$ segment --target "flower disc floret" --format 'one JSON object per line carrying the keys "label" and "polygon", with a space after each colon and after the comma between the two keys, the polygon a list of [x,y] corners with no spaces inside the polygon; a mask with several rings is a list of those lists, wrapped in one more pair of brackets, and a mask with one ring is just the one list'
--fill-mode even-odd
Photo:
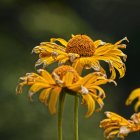
{"label": "flower disc floret", "polygon": [[69,53],[75,53],[80,55],[81,56],[88,57],[93,55],[95,51],[95,47],[94,43],[92,39],[86,35],[82,35],[83,34],[79,35],[76,35],[71,38],[68,42],[66,49],[66,52]]}
{"label": "flower disc floret", "polygon": [[73,75],[73,79],[72,83],[74,83],[78,81],[79,80],[79,76],[75,69],[70,66],[66,65],[62,65],[62,66],[57,67],[59,68],[53,69],[55,70],[51,73],[54,75],[54,73],[58,76],[60,76],[58,77],[62,80],[64,76],[65,76],[67,72],[71,72]]}

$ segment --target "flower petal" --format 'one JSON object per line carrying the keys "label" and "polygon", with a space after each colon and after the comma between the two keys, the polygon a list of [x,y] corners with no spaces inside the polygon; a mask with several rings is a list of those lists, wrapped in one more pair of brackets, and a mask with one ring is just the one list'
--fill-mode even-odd
{"label": "flower petal", "polygon": [[88,117],[92,115],[95,109],[95,102],[90,95],[86,94],[83,94],[85,95],[82,95],[83,99],[83,103],[86,105],[87,105],[88,110],[86,114],[86,117]]}
{"label": "flower petal", "polygon": [[126,105],[130,105],[135,99],[140,97],[140,88],[136,88],[138,89],[133,90],[130,94],[127,100],[126,101]]}
{"label": "flower petal", "polygon": [[72,72],[67,72],[63,77],[62,81],[64,82],[66,87],[70,86],[72,84],[74,77],[74,76]]}
{"label": "flower petal", "polygon": [[107,112],[109,111],[105,112],[106,116],[112,120],[116,120],[122,122],[120,123],[124,123],[121,125],[123,125],[126,124],[124,125],[128,124],[128,120],[127,120],[119,115],[115,113],[111,112]]}
{"label": "flower petal", "polygon": [[54,89],[52,89],[50,96],[49,104],[47,105],[49,105],[49,109],[51,114],[55,114],[56,112],[56,104],[61,91],[61,87],[54,87]]}
{"label": "flower petal", "polygon": [[68,42],[61,38],[51,38],[50,40],[51,42],[55,42],[58,41],[59,42],[66,47],[68,43]]}
{"label": "flower petal", "polygon": [[138,112],[138,110],[140,106],[140,96],[134,107],[135,112]]}
{"label": "flower petal", "polygon": [[39,101],[40,99],[41,103],[48,104],[48,98],[52,89],[53,88],[48,88],[46,89],[45,89],[41,92],[39,96]]}
{"label": "flower petal", "polygon": [[94,44],[96,48],[100,46],[107,44],[101,40],[97,40],[93,42],[95,43]]}
{"label": "flower petal", "polygon": [[38,71],[41,75],[47,82],[48,80],[50,84],[55,84],[55,82],[52,77],[46,70],[40,69]]}
{"label": "flower petal", "polygon": [[80,75],[81,75],[83,68],[83,66],[80,60],[82,59],[78,58],[77,58],[72,65],[74,68],[79,74]]}
{"label": "flower petal", "polygon": [[42,89],[45,88],[51,87],[50,86],[50,85],[46,83],[35,83],[30,87],[29,91],[33,92],[37,92]]}

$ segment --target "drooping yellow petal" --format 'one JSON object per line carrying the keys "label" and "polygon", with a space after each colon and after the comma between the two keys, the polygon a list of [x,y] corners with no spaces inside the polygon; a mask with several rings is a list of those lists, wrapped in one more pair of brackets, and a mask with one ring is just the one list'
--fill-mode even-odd
{"label": "drooping yellow petal", "polygon": [[119,126],[111,126],[113,127],[109,127],[105,129],[104,134],[104,135],[108,136],[106,135],[112,135],[111,131],[115,131],[116,132],[112,134],[117,134],[119,131]]}
{"label": "drooping yellow petal", "polygon": [[108,61],[111,62],[115,62],[122,63],[123,65],[123,63],[119,56],[114,56],[110,54],[111,55],[103,55],[99,56],[101,55],[97,56],[99,55],[96,56],[96,55],[90,58],[92,60],[96,59],[97,60],[99,61],[100,60],[108,62]]}
{"label": "drooping yellow petal", "polygon": [[98,80],[106,79],[107,80],[105,77],[105,75],[99,72],[93,72],[95,73],[91,73],[83,77],[80,82],[81,84],[82,85],[87,86],[91,84],[95,84],[93,83],[96,82]]}
{"label": "drooping yellow petal", "polygon": [[109,69],[111,73],[110,79],[115,79],[116,77],[116,72],[114,67],[109,63]]}
{"label": "drooping yellow petal", "polygon": [[83,68],[88,69],[92,68],[94,71],[99,71],[103,73],[105,73],[105,71],[101,66],[98,60],[95,59],[91,57],[79,57],[81,58],[77,58],[74,62],[72,66],[77,70],[80,75],[81,73],[83,69]]}
{"label": "drooping yellow petal", "polygon": [[[131,120],[134,121],[138,128],[140,129],[140,112],[136,113],[135,113],[131,116]],[[135,131],[134,128],[133,130]]]}
{"label": "drooping yellow petal", "polygon": [[59,42],[66,47],[68,43],[67,41],[61,38],[51,38],[50,40],[51,42],[55,42],[58,41]]}
{"label": "drooping yellow petal", "polygon": [[113,112],[107,112],[109,111],[105,112],[106,116],[112,120],[116,120],[121,122],[122,123],[128,124],[128,120],[127,120],[119,115]]}
{"label": "drooping yellow petal", "polygon": [[126,54],[124,54],[121,50],[117,49],[113,49],[112,51],[111,49],[111,54],[108,53],[108,55],[115,56],[127,57]]}
{"label": "drooping yellow petal", "polygon": [[110,79],[101,79],[99,80],[98,80],[95,82],[94,83],[95,86],[102,85],[102,84],[106,84],[108,82],[113,82],[116,86],[116,82]]}
{"label": "drooping yellow petal", "polygon": [[55,61],[53,57],[49,56],[51,57],[43,57],[37,60],[35,64],[35,67],[39,66],[43,64],[43,68],[44,68],[49,65]]}
{"label": "drooping yellow petal", "polygon": [[44,58],[40,58],[40,59],[44,65],[43,67],[45,67],[53,63],[54,61],[55,63],[55,59],[52,57],[42,57]]}
{"label": "drooping yellow petal", "polygon": [[95,73],[91,73],[83,78],[83,80],[82,84],[87,87],[88,86],[91,84],[93,84],[97,81],[103,80],[107,82],[107,78],[106,80],[105,75],[99,72],[93,72]]}
{"label": "drooping yellow petal", "polygon": [[99,61],[96,60],[92,61],[91,66],[91,69],[92,67],[95,71],[99,72],[98,71],[104,74],[106,73],[102,66],[100,65]]}
{"label": "drooping yellow petal", "polygon": [[105,119],[100,122],[100,127],[104,127],[102,128],[106,129],[113,126],[118,126],[119,129],[118,122],[116,121],[114,121],[110,119]]}
{"label": "drooping yellow petal", "polygon": [[23,86],[27,84],[28,83],[24,81],[24,82],[19,83],[17,87],[16,88],[16,94],[18,95],[22,93],[23,87]]}
{"label": "drooping yellow petal", "polygon": [[65,47],[62,46],[55,43],[49,42],[44,42],[40,43],[40,46],[38,46],[42,48],[42,46],[47,48],[45,49],[47,52],[47,49],[51,49],[59,51],[64,52],[65,48]]}
{"label": "drooping yellow petal", "polygon": [[41,46],[36,46],[35,49],[34,47],[32,52],[39,54],[40,57],[51,56],[53,52],[62,53],[64,53],[63,49],[64,51],[64,48],[59,46],[59,45],[49,43],[45,43],[43,44],[39,45]]}
{"label": "drooping yellow petal", "polygon": [[[95,80],[95,77],[93,73],[91,73],[87,75],[82,79],[81,80],[81,85],[86,85],[86,83],[92,81],[94,78]],[[97,77],[96,78],[97,80]]]}
{"label": "drooping yellow petal", "polygon": [[94,44],[96,48],[100,46],[107,44],[101,40],[97,40],[93,42],[95,43]]}
{"label": "drooping yellow petal", "polygon": [[[21,80],[16,89],[17,94],[20,94],[22,91],[23,86],[26,85],[33,86],[31,85],[37,84],[44,84],[44,80],[43,83],[42,82],[42,77],[39,75],[35,73],[27,73],[24,77],[20,77],[20,81]],[[33,89],[34,92],[34,88],[38,87],[38,85],[34,87],[32,87]],[[48,84],[48,82],[46,82],[46,87]]]}
{"label": "drooping yellow petal", "polygon": [[49,103],[49,109],[51,114],[55,114],[56,112],[56,104],[61,91],[61,87],[57,87],[59,86],[56,87],[53,89],[51,91]]}
{"label": "drooping yellow petal", "polygon": [[116,130],[113,130],[115,131],[111,131],[107,137],[107,139],[111,139],[115,137],[115,135],[120,131]]}
{"label": "drooping yellow petal", "polygon": [[46,83],[37,83],[33,84],[30,88],[29,91],[33,92],[37,92],[42,89],[45,88],[51,87],[50,86],[50,85]]}
{"label": "drooping yellow petal", "polygon": [[55,82],[52,77],[46,70],[40,69],[38,71],[47,82],[48,80],[50,84],[55,84]]}
{"label": "drooping yellow petal", "polygon": [[102,107],[103,109],[104,104],[102,99],[98,96],[92,93],[90,93],[91,97],[96,101],[97,101],[98,105],[99,103],[100,108],[96,109],[97,113],[99,111],[101,111]]}
{"label": "drooping yellow petal", "polygon": [[110,119],[107,118],[103,120],[100,122],[100,127],[106,127],[106,125],[110,124],[108,123]]}
{"label": "drooping yellow petal", "polygon": [[124,38],[115,43],[115,45],[118,45],[122,43],[122,41],[126,41],[129,42],[128,38],[126,37],[124,37]]}
{"label": "drooping yellow petal", "polygon": [[115,79],[116,77],[115,67],[117,69],[120,75],[120,79],[121,78],[125,75],[126,69],[125,64],[116,62],[110,62],[109,64],[110,68],[109,66],[111,74],[110,80],[111,79]]}
{"label": "drooping yellow petal", "polygon": [[113,65],[118,71],[120,75],[120,79],[121,78],[125,75],[126,70],[126,66],[123,64],[118,63],[114,63]]}
{"label": "drooping yellow petal", "polygon": [[68,57],[63,57],[63,59],[58,60],[57,58],[58,62],[58,65],[61,65],[66,63],[69,59]]}
{"label": "drooping yellow petal", "polygon": [[82,95],[83,99],[83,103],[86,105],[87,105],[88,110],[86,114],[86,117],[88,117],[92,115],[95,109],[95,102],[90,95],[86,94],[87,95]]}
{"label": "drooping yellow petal", "polygon": [[72,72],[68,72],[63,76],[63,80],[62,80],[65,84],[66,87],[70,86],[73,82],[74,78],[74,74]]}
{"label": "drooping yellow petal", "polygon": [[104,55],[109,52],[113,49],[113,45],[112,45],[109,43],[106,44],[102,46],[97,48],[95,52],[95,55]]}
{"label": "drooping yellow petal", "polygon": [[68,89],[75,91],[76,92],[80,91],[81,87],[81,85],[79,81],[78,82],[67,87],[70,88]]}
{"label": "drooping yellow petal", "polygon": [[69,58],[67,54],[60,54],[62,55],[58,55],[56,58],[56,61],[62,61],[67,62],[65,61],[69,59]]}
{"label": "drooping yellow petal", "polygon": [[45,89],[40,93],[39,98],[40,101],[45,104],[48,104],[48,98],[52,89],[53,88],[49,88]]}
{"label": "drooping yellow petal", "polygon": [[98,90],[99,93],[98,94],[99,97],[103,99],[104,99],[106,95],[105,94],[104,90],[100,87],[98,86],[91,85],[86,87],[91,91],[93,91],[93,94],[95,90]]}
{"label": "drooping yellow petal", "polygon": [[[126,101],[126,105],[130,105],[136,98],[140,98],[140,88],[136,88],[138,89],[133,90],[130,94]],[[137,107],[140,105],[136,105],[135,110],[136,108],[135,112],[137,109]]]}
{"label": "drooping yellow petal", "polygon": [[83,66],[81,62],[80,63],[80,58],[77,58],[72,65],[74,68],[79,74],[80,75],[81,75],[83,68]]}
{"label": "drooping yellow petal", "polygon": [[140,96],[134,107],[135,112],[138,112],[138,110],[140,106]]}

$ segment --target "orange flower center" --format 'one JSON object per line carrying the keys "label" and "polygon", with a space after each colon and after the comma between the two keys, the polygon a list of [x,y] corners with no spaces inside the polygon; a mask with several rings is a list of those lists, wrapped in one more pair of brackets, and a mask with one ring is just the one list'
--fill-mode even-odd
{"label": "orange flower center", "polygon": [[79,76],[77,72],[70,66],[66,65],[63,65],[59,67],[54,70],[53,72],[54,72],[60,77],[61,81],[63,77],[67,72],[72,72],[74,76],[73,81],[73,83],[77,82],[79,80]]}
{"label": "orange flower center", "polygon": [[66,52],[69,53],[76,53],[80,55],[81,56],[82,56],[86,57],[91,56],[93,55],[95,51],[95,47],[94,43],[92,39],[86,35],[77,35],[73,37],[68,41],[68,43],[66,48]]}

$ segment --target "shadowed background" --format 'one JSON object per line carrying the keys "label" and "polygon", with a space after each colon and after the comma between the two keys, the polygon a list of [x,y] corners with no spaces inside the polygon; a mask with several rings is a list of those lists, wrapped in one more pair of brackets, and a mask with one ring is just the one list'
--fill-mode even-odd
{"label": "shadowed background", "polygon": [[[100,113],[94,113],[93,116],[88,119],[84,118],[86,108],[80,105],[79,118],[79,126],[80,140],[104,140],[103,134],[103,130],[99,128],[99,122],[105,117],[103,111],[113,111],[127,118],[134,112],[133,106],[126,107],[124,103],[130,92],[135,88],[140,87],[140,55],[139,57],[140,51],[139,41],[140,33],[140,0],[133,0],[135,1],[127,0],[70,0],[64,1],[56,0],[39,0],[41,1],[33,0],[28,1],[20,0],[0,0],[0,58],[1,62],[0,71],[1,75],[0,90],[0,140],[55,140],[57,139],[57,115],[53,116],[50,115],[47,108],[38,101],[37,94],[34,98],[34,102],[30,103],[27,98],[27,90],[26,88],[21,96],[16,96],[15,89],[18,82],[18,78],[28,72],[35,71],[34,64],[37,59],[37,56],[31,53],[32,48],[43,41],[48,41],[52,37],[60,37],[69,40],[72,34],[79,34],[81,33],[89,35],[93,40],[100,39],[106,42],[110,42],[114,43],[126,36],[127,36],[130,42],[124,52],[129,56],[126,63],[127,69],[126,76],[121,79],[117,79],[118,86],[116,87],[112,84],[111,84],[105,88],[107,97],[104,101],[105,105],[103,109]],[[72,119],[73,107],[73,97],[67,96],[66,101],[64,119],[64,140],[73,140],[73,129],[72,131],[73,123]],[[140,133],[132,133],[126,139],[128,140],[133,139],[137,140],[140,139]]]}

